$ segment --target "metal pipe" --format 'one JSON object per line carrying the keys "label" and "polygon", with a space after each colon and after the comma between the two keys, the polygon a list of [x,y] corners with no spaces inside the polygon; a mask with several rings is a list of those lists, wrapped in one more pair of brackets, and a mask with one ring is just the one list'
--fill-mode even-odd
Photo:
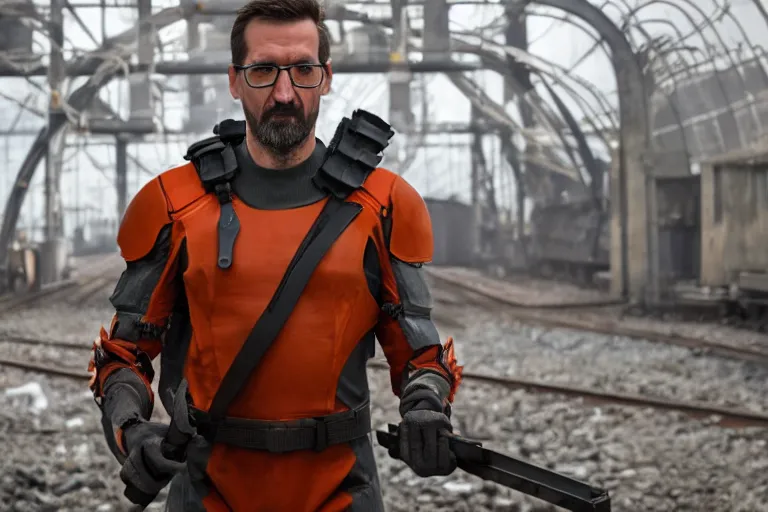
{"label": "metal pipe", "polygon": [[[698,6],[689,0],[676,0],[674,2],[667,0],[650,0],[636,7],[630,12],[633,16],[645,8],[655,4],[665,5],[674,8],[684,16],[694,28],[698,25],[688,11],[678,4],[681,1],[696,11],[707,21],[704,26],[709,27],[724,49],[727,47],[720,33],[714,26],[713,18],[708,17],[706,13]],[[715,57],[712,53],[712,49],[701,30],[700,35],[704,44],[704,49],[712,61],[713,69],[713,75],[724,98],[726,103],[726,108],[730,111],[735,123],[736,119],[735,113],[715,63]],[[737,64],[729,53],[725,53],[733,68],[737,68]],[[739,129],[738,132],[739,140],[742,147],[745,143],[743,135]],[[746,84],[742,76],[737,73],[738,77],[746,90]],[[723,147],[723,151],[728,150],[725,146],[725,141],[721,140]]]}
{"label": "metal pipe", "polygon": [[[451,60],[442,62],[438,61],[414,62],[403,64],[394,64],[387,61],[375,62],[364,62],[346,61],[333,62],[333,73],[385,73],[397,69],[403,69],[415,73],[422,73],[476,71],[485,68],[478,63],[462,62]],[[225,74],[230,63],[223,61],[201,61],[190,60],[186,61],[163,61],[150,64],[127,64],[128,73],[137,73],[150,71],[164,75],[192,75]],[[46,76],[48,68],[42,65],[35,67],[24,72],[5,65],[0,64],[0,77],[37,76]],[[67,76],[89,76],[94,74],[101,63],[94,60],[89,60],[77,66],[70,67],[67,71]]]}

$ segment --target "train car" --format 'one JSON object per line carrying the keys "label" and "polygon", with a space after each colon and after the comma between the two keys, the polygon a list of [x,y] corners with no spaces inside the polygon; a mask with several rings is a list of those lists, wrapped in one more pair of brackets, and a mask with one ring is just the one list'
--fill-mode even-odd
{"label": "train car", "polygon": [[701,270],[699,284],[714,294],[719,294],[732,305],[736,306],[739,313],[762,329],[768,328],[768,152],[757,152],[753,150],[739,150],[704,162],[701,168]]}
{"label": "train car", "polygon": [[83,256],[95,254],[104,254],[118,252],[117,241],[117,231],[118,227],[116,221],[112,219],[91,219],[91,220],[75,228],[72,243],[72,249],[73,256]]}
{"label": "train car", "polygon": [[609,270],[610,261],[610,235],[608,218],[606,212],[591,200],[581,201],[535,207],[531,214],[530,223],[530,233],[527,239],[527,256],[529,270],[538,275],[570,280],[583,284],[592,284],[595,274]]}
{"label": "train car", "polygon": [[448,266],[474,266],[476,261],[479,234],[475,215],[472,206],[453,199],[444,199],[424,198],[431,218],[434,240],[434,249],[433,264]]}

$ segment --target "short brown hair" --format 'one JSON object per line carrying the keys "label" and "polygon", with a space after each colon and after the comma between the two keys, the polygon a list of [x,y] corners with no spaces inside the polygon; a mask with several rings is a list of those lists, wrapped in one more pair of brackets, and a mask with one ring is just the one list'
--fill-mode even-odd
{"label": "short brown hair", "polygon": [[245,30],[248,23],[254,19],[260,19],[280,21],[300,21],[306,19],[310,19],[316,24],[319,35],[319,45],[318,54],[320,63],[325,64],[330,56],[330,39],[329,32],[325,23],[325,13],[324,9],[317,0],[252,0],[237,11],[237,17],[232,27],[230,40],[232,59],[232,63],[236,65],[243,65],[248,52],[247,45],[245,41]]}

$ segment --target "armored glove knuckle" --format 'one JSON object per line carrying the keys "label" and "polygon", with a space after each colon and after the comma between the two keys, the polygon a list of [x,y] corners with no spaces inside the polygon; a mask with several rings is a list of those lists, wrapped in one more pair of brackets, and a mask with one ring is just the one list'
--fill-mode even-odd
{"label": "armored glove knuckle", "polygon": [[418,475],[423,477],[441,475],[447,475],[453,472],[457,467],[456,458],[450,449],[448,436],[443,435],[447,432],[452,432],[452,427],[449,419],[444,413],[428,410],[412,410],[404,415],[399,434],[399,454],[403,461]]}
{"label": "armored glove knuckle", "polygon": [[148,495],[155,495],[168,484],[173,476],[184,468],[184,464],[166,458],[162,452],[162,439],[168,426],[162,424],[145,422],[134,426],[128,429],[125,434],[129,454],[120,472],[120,478],[127,486],[131,486]]}

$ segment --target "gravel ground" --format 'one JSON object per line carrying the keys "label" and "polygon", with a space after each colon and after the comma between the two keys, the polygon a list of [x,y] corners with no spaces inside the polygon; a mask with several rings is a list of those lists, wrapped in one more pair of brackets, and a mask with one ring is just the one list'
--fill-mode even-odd
{"label": "gravel ground", "polygon": [[[468,365],[476,372],[538,380],[617,392],[631,393],[685,401],[692,400],[768,413],[768,396],[765,391],[768,380],[768,369],[757,364],[724,359],[697,353],[686,348],[620,337],[524,325],[491,313],[473,310],[464,320],[467,327],[457,340],[457,347]],[[461,320],[460,312],[452,315],[455,320]]]}
{"label": "gravel ground", "polygon": [[[765,429],[728,430],[677,414],[622,407],[592,407],[550,395],[538,395],[466,382],[457,396],[454,418],[457,431],[489,447],[580,478],[610,490],[614,511],[683,511],[748,512],[768,510],[768,454]],[[566,331],[527,327],[469,306],[461,313],[453,307],[441,307],[437,316],[454,318],[452,326],[442,326],[443,335],[455,335],[460,361],[475,372],[484,371],[683,399],[693,399],[760,410],[768,408],[759,390],[764,387],[765,370],[707,357],[693,357],[685,349]],[[7,447],[0,477],[0,511],[126,511],[117,464],[104,443],[96,407],[84,383],[42,376],[0,367],[0,445]],[[540,511],[556,509],[457,471],[449,477],[418,478],[400,462],[390,460],[383,449],[376,447],[388,511]],[[109,321],[108,290],[102,290],[97,297],[77,307],[65,303],[17,312],[0,320],[3,329],[27,335],[90,343],[101,324]],[[374,406],[374,425],[378,428],[397,420],[397,399],[390,393],[387,371],[371,370],[370,377]],[[0,343],[3,354],[85,369],[88,352],[60,351],[36,354],[34,348]]]}

